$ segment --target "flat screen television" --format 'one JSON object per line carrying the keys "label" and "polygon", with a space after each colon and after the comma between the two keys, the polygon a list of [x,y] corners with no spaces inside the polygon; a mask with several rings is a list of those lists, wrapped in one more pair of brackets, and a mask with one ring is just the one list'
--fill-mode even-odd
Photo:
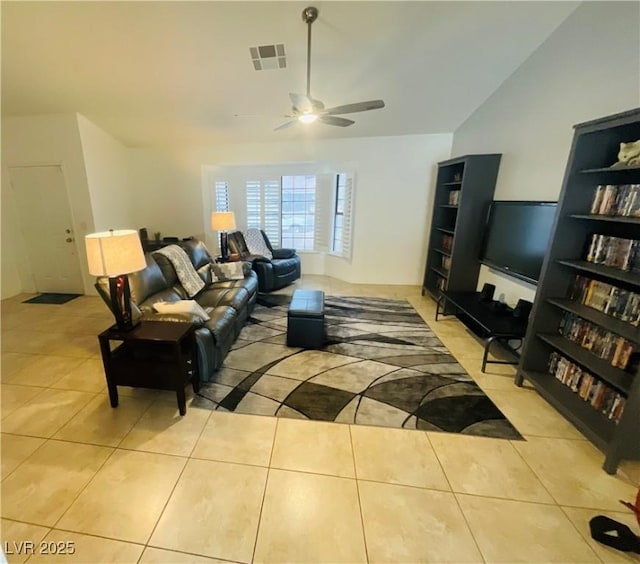
{"label": "flat screen television", "polygon": [[557,202],[505,201],[494,201],[491,205],[488,215],[481,262],[489,267],[536,285],[539,278],[557,207]]}

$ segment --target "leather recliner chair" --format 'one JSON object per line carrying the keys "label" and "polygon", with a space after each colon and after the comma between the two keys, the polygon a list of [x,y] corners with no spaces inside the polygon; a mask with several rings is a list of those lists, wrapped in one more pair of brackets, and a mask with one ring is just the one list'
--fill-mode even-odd
{"label": "leather recliner chair", "polygon": [[230,252],[239,255],[241,260],[251,262],[253,270],[258,275],[258,288],[260,292],[270,292],[284,287],[301,277],[301,261],[295,249],[284,248],[274,249],[264,231],[260,231],[267,246],[273,255],[273,259],[260,255],[251,255],[242,232],[237,231],[228,234],[228,241]]}

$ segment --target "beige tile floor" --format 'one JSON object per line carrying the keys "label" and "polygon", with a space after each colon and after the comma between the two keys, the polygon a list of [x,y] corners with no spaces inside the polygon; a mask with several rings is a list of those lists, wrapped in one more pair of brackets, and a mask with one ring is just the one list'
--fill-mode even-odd
{"label": "beige tile floor", "polygon": [[[455,318],[434,322],[434,303],[415,287],[355,285],[328,278],[306,276],[293,287],[323,288],[328,294],[408,299],[466,369],[528,440],[518,441],[211,412],[191,407],[182,419],[170,393],[122,388],[119,408],[110,408],[104,383],[96,334],[112,322],[99,298],[85,296],[61,306],[22,304],[27,295],[2,301],[1,538],[9,562],[131,562],[158,563],[267,562],[638,562],[589,539],[588,522],[592,516],[605,513],[638,529],[618,499],[632,499],[640,481],[640,464],[626,462],[614,478],[602,470],[603,455],[531,389],[513,385],[514,368],[490,364],[486,375],[480,372],[481,345]],[[42,555],[41,547],[64,549],[72,543],[75,554]],[[35,547],[33,556],[17,548],[29,542]]]}

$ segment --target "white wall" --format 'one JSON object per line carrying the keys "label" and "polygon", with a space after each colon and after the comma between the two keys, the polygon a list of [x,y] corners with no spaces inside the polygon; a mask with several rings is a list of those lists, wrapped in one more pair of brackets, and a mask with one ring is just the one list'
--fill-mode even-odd
{"label": "white wall", "polygon": [[129,229],[137,227],[133,218],[131,192],[128,179],[127,162],[127,148],[113,137],[81,115],[78,115],[78,123],[88,187],[93,215],[94,227],[96,231],[102,231],[110,229]]}
{"label": "white wall", "polygon": [[84,247],[84,234],[93,231],[93,218],[83,158],[76,114],[52,115],[2,118],[2,254],[1,258],[2,274],[2,299],[23,292],[31,292],[35,289],[26,256],[25,243],[17,223],[14,199],[9,181],[8,168],[12,166],[45,165],[61,165],[65,178],[73,221],[76,247],[86,293],[93,293],[93,279],[87,270]]}
{"label": "white wall", "polygon": [[185,149],[181,153],[146,149],[130,150],[130,180],[135,192],[134,208],[139,227],[147,227],[150,234],[159,230],[164,235],[184,236],[205,232],[208,240],[213,240],[203,210],[202,189],[207,177],[202,168],[210,165],[264,165],[285,162],[348,162],[355,166],[357,177],[355,204],[353,257],[351,262],[328,256],[324,262],[313,256],[303,257],[303,272],[317,272],[324,267],[324,273],[355,283],[388,284],[421,284],[424,271],[431,202],[437,162],[449,158],[452,134],[370,138],[233,145]]}
{"label": "white wall", "polygon": [[[548,38],[454,134],[452,155],[499,152],[503,155],[494,199],[507,200],[557,200],[559,194],[573,134],[574,124],[640,106],[640,4],[636,2],[585,2]],[[498,294],[503,294],[510,304],[521,297],[532,300],[536,288],[482,267],[479,287],[486,281],[496,284]]]}
{"label": "white wall", "polygon": [[0,268],[1,272],[0,295],[2,299],[21,293],[23,286],[21,279],[21,272],[26,279],[26,273],[29,269],[28,265],[24,239],[20,234],[21,228],[18,218],[18,213],[13,192],[10,187],[8,168],[2,165],[1,171],[0,194],[1,203],[0,208],[1,215],[0,230]]}

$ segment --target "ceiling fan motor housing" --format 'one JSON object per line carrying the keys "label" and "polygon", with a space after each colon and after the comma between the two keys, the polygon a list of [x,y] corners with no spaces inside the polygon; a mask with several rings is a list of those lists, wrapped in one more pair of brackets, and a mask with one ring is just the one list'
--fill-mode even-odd
{"label": "ceiling fan motor housing", "polygon": [[302,18],[305,23],[310,24],[314,22],[317,18],[318,12],[317,8],[311,6],[304,9],[302,13]]}

